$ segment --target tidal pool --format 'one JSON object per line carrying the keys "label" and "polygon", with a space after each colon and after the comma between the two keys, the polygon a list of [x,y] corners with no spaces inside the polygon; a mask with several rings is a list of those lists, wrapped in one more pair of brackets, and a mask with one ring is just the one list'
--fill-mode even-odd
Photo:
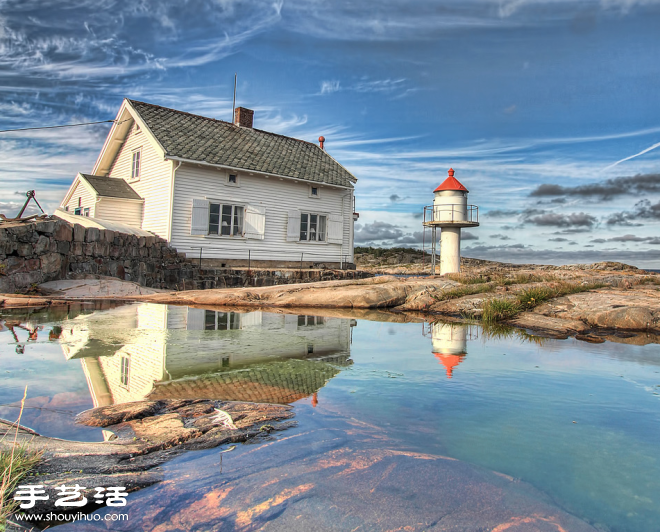
{"label": "tidal pool", "polygon": [[[113,308],[73,307],[59,312],[5,315],[0,336],[0,418],[14,419],[26,384],[29,396],[22,423],[45,435],[99,441],[109,433],[73,424],[73,416],[85,408],[147,398],[205,398],[294,404],[298,426],[265,443],[244,445],[222,455],[219,449],[189,453],[163,466],[165,482],[129,496],[129,523],[80,523],[58,527],[63,530],[204,530],[245,529],[304,530],[329,528],[382,530],[401,527],[472,530],[469,525],[502,523],[500,530],[590,530],[651,531],[660,521],[660,352],[659,346],[543,339],[519,333],[492,335],[475,325],[409,322],[401,315],[374,314],[322,316],[257,312],[245,313],[137,303]],[[349,469],[328,477],[328,468],[343,466]],[[514,520],[536,514],[535,523]],[[518,514],[497,514],[513,507]]]}

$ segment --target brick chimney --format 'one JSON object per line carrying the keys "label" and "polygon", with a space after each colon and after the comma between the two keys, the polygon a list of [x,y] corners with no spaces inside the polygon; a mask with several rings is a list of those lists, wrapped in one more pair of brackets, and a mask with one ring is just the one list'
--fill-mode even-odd
{"label": "brick chimney", "polygon": [[253,119],[254,111],[243,107],[236,107],[234,114],[234,125],[242,127],[253,128]]}

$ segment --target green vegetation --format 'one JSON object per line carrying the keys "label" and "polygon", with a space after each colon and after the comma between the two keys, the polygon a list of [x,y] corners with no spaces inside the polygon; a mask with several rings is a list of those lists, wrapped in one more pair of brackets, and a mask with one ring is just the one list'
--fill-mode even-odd
{"label": "green vegetation", "polygon": [[586,283],[584,284],[563,282],[548,286],[539,286],[527,288],[508,298],[493,298],[485,301],[481,318],[484,323],[494,323],[512,318],[521,312],[533,309],[540,304],[551,299],[570,294],[579,293],[603,287],[608,285],[601,283]]}
{"label": "green vegetation", "polygon": [[491,284],[479,284],[475,285],[464,285],[453,288],[433,297],[438,301],[445,301],[455,299],[474,294],[490,292],[494,290],[494,286]]}
{"label": "green vegetation", "polygon": [[[0,488],[0,532],[5,532],[7,520],[16,510],[19,504],[10,497],[21,481],[40,460],[43,452],[31,448],[25,443],[21,444],[17,443],[18,432],[27,393],[27,387],[26,387],[18,419],[16,422],[16,427],[12,444],[8,449],[0,450],[0,470],[2,474]],[[7,436],[9,432],[8,430],[5,435],[0,439],[0,444]]]}
{"label": "green vegetation", "polygon": [[465,285],[480,284],[484,284],[490,282],[491,279],[489,277],[477,276],[471,276],[458,273],[456,274],[447,274],[443,277],[445,277]]}
{"label": "green vegetation", "polygon": [[511,318],[521,311],[521,308],[516,300],[500,298],[495,298],[484,301],[482,316],[482,322],[491,324]]}

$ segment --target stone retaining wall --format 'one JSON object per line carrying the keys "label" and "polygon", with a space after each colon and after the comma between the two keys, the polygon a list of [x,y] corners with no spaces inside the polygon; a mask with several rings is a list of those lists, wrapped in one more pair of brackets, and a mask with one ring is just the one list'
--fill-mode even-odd
{"label": "stone retaining wall", "polygon": [[363,272],[331,270],[286,270],[200,269],[198,264],[167,244],[165,240],[156,236],[141,237],[109,230],[89,228],[53,217],[48,219],[21,223],[8,221],[0,225],[0,293],[24,292],[43,282],[93,275],[108,276],[131,281],[147,287],[181,290],[249,286],[266,286],[278,284],[367,277],[372,276]]}

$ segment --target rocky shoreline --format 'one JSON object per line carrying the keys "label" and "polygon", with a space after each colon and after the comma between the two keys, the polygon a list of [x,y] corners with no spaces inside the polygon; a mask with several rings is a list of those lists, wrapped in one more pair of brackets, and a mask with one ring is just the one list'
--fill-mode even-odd
{"label": "rocky shoreline", "polygon": [[125,282],[113,280],[111,289],[102,296],[94,297],[76,284],[74,292],[68,293],[66,287],[55,294],[35,296],[0,295],[0,308],[50,307],[85,301],[138,301],[212,308],[230,308],[291,312],[295,309],[314,309],[315,314],[339,309],[352,312],[377,310],[382,313],[408,313],[428,321],[482,318],[485,307],[494,301],[514,301],[538,289],[563,295],[521,307],[515,315],[505,316],[498,320],[501,324],[522,328],[540,335],[561,338],[570,336],[591,341],[609,338],[630,343],[657,343],[660,338],[660,275],[619,263],[598,263],[590,265],[550,266],[510,265],[485,261],[477,261],[465,265],[462,275],[409,277],[380,276],[366,279],[319,282],[265,287],[178,291],[137,291],[134,286],[124,286]]}
{"label": "rocky shoreline", "polygon": [[[158,467],[187,450],[199,450],[253,440],[267,440],[272,438],[271,433],[295,426],[292,407],[283,405],[201,400],[176,400],[140,401],[96,408],[79,414],[76,421],[84,425],[101,428],[107,431],[108,442],[77,442],[42,436],[25,427],[19,427],[17,442],[45,452],[37,467],[21,483],[42,485],[48,494],[54,494],[54,488],[63,484],[84,486],[81,492],[89,501],[87,505],[74,510],[86,513],[99,509],[94,500],[95,488],[125,487],[127,492],[139,490],[163,480],[163,473]],[[16,425],[0,419],[0,450],[9,450],[13,444]],[[28,514],[38,514],[52,512],[62,513],[62,509],[54,506],[56,498],[52,496],[47,500],[38,500]],[[218,420],[218,410],[228,413],[235,426],[231,428]]]}

